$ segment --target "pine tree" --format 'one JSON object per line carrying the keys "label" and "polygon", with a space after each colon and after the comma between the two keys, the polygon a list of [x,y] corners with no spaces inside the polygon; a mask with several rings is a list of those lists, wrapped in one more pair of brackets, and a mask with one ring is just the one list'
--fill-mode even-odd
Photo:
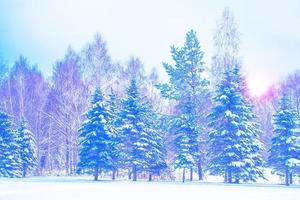
{"label": "pine tree", "polygon": [[124,162],[126,167],[130,169],[133,176],[133,181],[137,181],[137,172],[147,171],[149,164],[149,160],[151,152],[149,152],[150,145],[151,141],[151,136],[147,130],[148,127],[145,123],[145,119],[146,109],[143,105],[137,89],[136,81],[132,80],[130,85],[127,91],[127,98],[123,100],[122,105],[122,110],[120,114],[122,137],[122,149],[125,154]]}
{"label": "pine tree", "polygon": [[145,106],[146,108],[145,119],[146,123],[146,131],[149,135],[149,146],[148,150],[149,154],[148,165],[147,170],[149,174],[149,181],[152,181],[152,176],[155,175],[160,175],[161,171],[167,168],[166,159],[166,154],[167,154],[164,142],[162,137],[160,128],[158,127],[157,126],[159,119],[158,115],[152,110],[151,106],[146,104]]}
{"label": "pine tree", "polygon": [[118,130],[118,117],[119,109],[117,103],[117,98],[115,93],[112,88],[109,95],[108,103],[108,107],[107,108],[110,114],[111,114],[109,124],[110,122],[110,126],[113,128],[113,132],[111,135],[111,139],[114,144],[115,145],[111,146],[111,150],[110,153],[112,158],[113,164],[111,167],[112,172],[113,170],[112,179],[115,180],[116,173],[118,169],[119,168],[120,168],[122,160],[122,153],[119,148],[121,140],[119,128]]}
{"label": "pine tree", "polygon": [[20,125],[18,129],[18,140],[20,147],[20,152],[22,171],[22,177],[25,177],[28,173],[32,172],[37,165],[36,147],[36,143],[32,132],[27,128],[27,122],[24,120],[23,120]]}
{"label": "pine tree", "polygon": [[297,130],[297,114],[291,103],[289,98],[287,94],[283,94],[282,98],[281,98],[279,103],[279,107],[274,117],[274,131],[276,135],[272,140],[271,150],[270,148],[269,164],[281,175],[285,175],[285,181],[286,185],[293,184],[293,174],[300,170],[300,133],[298,128]]}
{"label": "pine tree", "polygon": [[263,177],[262,168],[263,163],[260,153],[262,146],[257,138],[259,133],[257,129],[258,126],[254,120],[255,116],[253,113],[251,104],[247,102],[242,93],[242,89],[240,83],[241,77],[238,66],[233,68],[234,69],[227,68],[224,73],[223,78],[217,88],[216,95],[214,99],[216,105],[209,116],[210,123],[209,124],[212,129],[209,135],[208,141],[209,143],[209,151],[210,161],[208,167],[209,173],[216,175],[225,175],[225,182],[233,183],[232,182],[235,178],[235,182],[244,181],[255,181],[259,177]]}
{"label": "pine tree", "polygon": [[112,116],[113,115],[109,112],[107,103],[104,100],[104,98],[100,89],[96,89],[91,101],[92,105],[91,109],[86,113],[87,119],[83,124],[79,131],[80,147],[79,155],[80,159],[78,166],[80,170],[92,170],[94,175],[94,180],[98,180],[98,176],[101,171],[115,170],[115,148],[117,148],[116,142],[113,135],[114,133],[114,128],[111,124]]}
{"label": "pine tree", "polygon": [[191,170],[191,175],[190,179],[192,180],[193,169],[198,167],[199,179],[202,180],[202,168],[201,164],[199,143],[200,127],[204,127],[205,125],[200,113],[204,113],[208,106],[203,105],[207,103],[206,99],[208,95],[208,91],[207,87],[209,83],[202,75],[204,70],[203,61],[202,61],[204,53],[201,51],[200,44],[196,36],[195,31],[191,30],[186,35],[186,40],[184,46],[180,48],[171,47],[172,58],[176,64],[172,66],[164,62],[164,67],[170,77],[170,82],[166,84],[159,84],[158,87],[160,89],[163,96],[169,99],[176,100],[177,104],[176,108],[177,112],[172,121],[172,128],[178,136],[174,141],[175,149],[175,168],[184,168],[183,172],[187,168]]}
{"label": "pine tree", "polygon": [[19,146],[17,139],[18,138],[17,133],[17,132],[13,130],[13,125],[12,120],[10,116],[4,112],[1,111],[0,114],[0,168],[0,177],[21,177],[22,173],[21,172],[21,164]]}

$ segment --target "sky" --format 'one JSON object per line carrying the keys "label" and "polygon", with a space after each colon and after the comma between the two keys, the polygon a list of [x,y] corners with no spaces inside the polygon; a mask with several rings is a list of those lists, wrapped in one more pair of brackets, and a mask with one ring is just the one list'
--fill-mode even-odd
{"label": "sky", "polygon": [[87,42],[92,41],[95,34],[100,33],[107,42],[110,54],[114,60],[124,63],[132,56],[140,57],[148,72],[155,66],[163,78],[165,74],[162,65],[162,61],[171,62],[170,51],[170,45],[180,46],[183,44],[186,32],[193,28],[196,32],[205,55],[204,60],[208,67],[213,53],[213,35],[224,8],[228,7],[233,11],[241,37],[241,44],[240,55],[242,59],[243,69],[249,84],[250,91],[255,95],[261,94],[271,85],[279,81],[290,73],[300,68],[300,0],[294,0],[238,0],[154,0],[148,1],[136,0],[10,0],[0,0],[0,56],[12,64],[21,55],[27,57],[32,64],[36,64],[46,77],[51,76],[53,63],[58,59],[63,58],[67,48],[70,44],[77,52],[81,50]]}

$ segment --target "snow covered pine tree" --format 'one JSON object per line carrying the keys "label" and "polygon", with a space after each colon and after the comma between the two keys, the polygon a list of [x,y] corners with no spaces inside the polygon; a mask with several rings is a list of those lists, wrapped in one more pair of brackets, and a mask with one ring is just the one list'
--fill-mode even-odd
{"label": "snow covered pine tree", "polygon": [[25,177],[28,173],[32,173],[32,172],[37,165],[36,145],[36,143],[33,134],[27,127],[27,122],[24,120],[22,120],[20,125],[18,129],[18,142],[20,146],[20,153],[21,163],[22,173],[22,177]]}
{"label": "snow covered pine tree", "polygon": [[0,114],[0,168],[0,177],[21,177],[22,174],[21,171],[20,148],[17,140],[18,136],[17,137],[17,132],[13,130],[13,124],[10,116],[4,112],[1,111]]}
{"label": "snow covered pine tree", "polygon": [[205,104],[205,99],[208,95],[208,87],[209,82],[201,76],[204,70],[203,61],[202,61],[204,53],[201,51],[200,44],[197,38],[195,31],[191,30],[186,35],[185,45],[181,48],[172,47],[171,50],[172,57],[175,62],[174,66],[164,63],[164,67],[170,78],[170,82],[165,84],[158,84],[158,87],[165,98],[171,99],[177,101],[176,109],[178,112],[174,117],[172,121],[172,128],[177,136],[174,142],[175,148],[175,159],[174,164],[175,168],[179,168],[183,169],[183,183],[185,180],[185,173],[186,169],[190,169],[190,180],[193,180],[193,170],[198,169],[199,180],[201,180],[203,176],[200,155],[199,139],[200,127],[204,126],[200,116],[207,107]]}
{"label": "snow covered pine tree", "polygon": [[118,119],[119,109],[116,95],[112,88],[111,89],[109,95],[108,94],[109,97],[107,102],[108,106],[107,108],[110,114],[111,114],[111,118],[109,122],[111,127],[113,127],[113,133],[111,133],[111,139],[115,145],[116,147],[111,149],[111,157],[113,161],[112,169],[111,169],[113,173],[112,175],[112,179],[115,180],[116,178],[116,173],[121,166],[122,160],[122,154],[120,151],[120,144],[121,140],[120,135],[121,134],[118,125]]}
{"label": "snow covered pine tree", "polygon": [[209,135],[208,141],[209,145],[209,157],[210,161],[208,165],[209,172],[214,175],[225,175],[225,182],[232,183],[234,178],[237,183],[241,180],[244,181],[254,181],[259,177],[263,177],[262,168],[263,163],[260,153],[262,146],[257,137],[257,125],[254,121],[255,116],[253,115],[251,105],[247,102],[243,96],[241,87],[239,82],[241,79],[238,66],[233,68],[234,69],[226,68],[222,79],[217,87],[216,94],[214,98],[215,104],[211,114],[208,117],[212,130]]}
{"label": "snow covered pine tree", "polygon": [[274,131],[276,135],[272,140],[272,144],[270,150],[269,163],[279,174],[285,176],[285,184],[288,185],[293,183],[293,173],[299,171],[300,167],[300,137],[299,126],[297,123],[297,114],[291,103],[289,98],[287,94],[283,94],[282,98],[280,99],[279,106],[277,112],[274,116]]}
{"label": "snow covered pine tree", "polygon": [[149,135],[150,137],[148,150],[149,154],[149,159],[148,163],[147,170],[149,174],[149,181],[152,181],[152,176],[155,175],[160,175],[161,171],[167,168],[166,158],[167,154],[167,153],[163,139],[160,130],[161,129],[157,127],[158,121],[159,119],[157,114],[152,110],[151,106],[146,103],[145,108],[146,106],[146,111],[144,117],[145,117],[146,131]]}
{"label": "snow covered pine tree", "polygon": [[79,152],[80,161],[78,165],[79,170],[85,172],[93,172],[94,176],[94,180],[98,180],[99,173],[103,171],[114,171],[116,167],[115,158],[118,151],[118,146],[114,137],[114,128],[111,123],[114,119],[112,118],[113,116],[109,111],[107,103],[104,100],[104,98],[100,89],[96,89],[91,101],[92,105],[91,109],[86,113],[87,119],[83,124],[79,131],[80,133],[79,137],[80,141]]}
{"label": "snow covered pine tree", "polygon": [[163,158],[164,152],[162,145],[162,140],[153,126],[154,122],[150,115],[152,114],[147,106],[144,105],[138,91],[137,85],[135,80],[132,80],[130,85],[127,91],[127,98],[123,100],[122,105],[122,109],[120,113],[120,122],[122,133],[122,149],[125,154],[125,164],[129,170],[129,174],[133,174],[133,181],[137,181],[137,172],[149,171],[149,181],[152,175],[158,173],[165,166],[165,162]]}

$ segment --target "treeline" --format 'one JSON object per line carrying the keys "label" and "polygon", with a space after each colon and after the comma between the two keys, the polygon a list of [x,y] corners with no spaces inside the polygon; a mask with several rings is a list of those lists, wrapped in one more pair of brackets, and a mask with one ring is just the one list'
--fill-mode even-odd
{"label": "treeline", "polygon": [[189,31],[182,47],[171,47],[172,64],[162,64],[170,78],[166,83],[161,83],[155,67],[150,74],[146,74],[142,62],[137,58],[131,58],[125,66],[113,61],[108,52],[105,42],[99,34],[78,53],[69,48],[64,58],[57,61],[53,67],[53,75],[46,81],[36,66],[31,66],[27,59],[21,56],[10,69],[5,62],[1,62],[1,76],[0,155],[0,176],[17,177],[29,175],[76,174],[93,174],[96,181],[100,174],[111,175],[113,179],[127,177],[133,180],[146,177],[151,181],[154,177],[169,180],[175,180],[175,170],[182,172],[182,180],[186,181],[186,174],[189,170],[189,179],[193,181],[195,174],[200,181],[206,173],[223,176],[226,183],[255,181],[259,178],[264,178],[264,167],[271,167],[278,175],[284,176],[286,185],[293,183],[293,177],[299,175],[300,159],[300,136],[299,130],[300,108],[300,73],[296,72],[281,83],[273,87],[261,98],[252,98],[247,89],[247,83],[241,71],[242,67],[238,53],[240,39],[232,13],[225,9],[214,36],[214,53],[210,67],[203,62],[204,53],[194,30]]}

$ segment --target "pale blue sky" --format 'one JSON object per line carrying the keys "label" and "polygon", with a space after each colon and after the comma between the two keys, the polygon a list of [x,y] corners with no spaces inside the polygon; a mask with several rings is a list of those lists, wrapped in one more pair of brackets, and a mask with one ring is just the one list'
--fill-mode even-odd
{"label": "pale blue sky", "polygon": [[12,63],[21,53],[34,64],[38,64],[46,76],[51,75],[51,68],[56,59],[62,58],[68,45],[79,51],[85,43],[92,40],[94,34],[100,32],[108,43],[108,47],[113,59],[118,60],[124,63],[132,55],[140,57],[144,63],[147,70],[156,67],[162,72],[162,61],[170,61],[169,46],[173,44],[181,45],[188,30],[192,28],[196,30],[205,54],[205,62],[209,65],[212,52],[212,37],[216,27],[216,23],[220,18],[223,9],[227,6],[233,11],[241,34],[242,44],[240,54],[243,59],[244,68],[251,90],[255,93],[260,93],[269,85],[295,70],[300,68],[300,0],[250,0],[161,0],[144,1],[140,0],[113,0],[107,1],[93,0],[0,0],[0,55]]}

